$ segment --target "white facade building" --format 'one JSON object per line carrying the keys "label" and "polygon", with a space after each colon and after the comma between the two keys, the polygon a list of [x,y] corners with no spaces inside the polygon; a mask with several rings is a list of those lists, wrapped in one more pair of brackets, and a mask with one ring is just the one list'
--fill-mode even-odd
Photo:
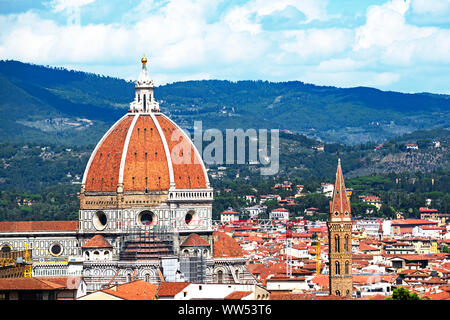
{"label": "white facade building", "polygon": [[272,210],[269,215],[269,218],[273,220],[288,220],[289,218],[289,211],[286,209],[282,208],[278,208]]}

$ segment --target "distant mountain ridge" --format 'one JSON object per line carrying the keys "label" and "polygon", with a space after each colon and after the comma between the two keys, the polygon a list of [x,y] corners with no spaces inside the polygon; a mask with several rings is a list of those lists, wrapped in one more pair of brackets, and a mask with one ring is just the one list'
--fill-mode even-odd
{"label": "distant mountain ridge", "polygon": [[[203,129],[252,128],[284,129],[329,142],[356,144],[372,141],[380,141],[418,130],[437,128],[448,128],[450,123],[450,96],[430,93],[409,94],[385,91],[367,87],[341,88],[308,84],[298,81],[287,82],[203,80],[172,83],[155,88],[155,96],[160,103],[161,109],[185,129],[192,129],[195,121],[202,121]],[[125,113],[134,96],[134,84],[126,80],[77,71],[34,65],[10,60],[0,62],[0,136],[3,141],[18,142],[38,142],[62,144],[95,144],[108,128]]]}

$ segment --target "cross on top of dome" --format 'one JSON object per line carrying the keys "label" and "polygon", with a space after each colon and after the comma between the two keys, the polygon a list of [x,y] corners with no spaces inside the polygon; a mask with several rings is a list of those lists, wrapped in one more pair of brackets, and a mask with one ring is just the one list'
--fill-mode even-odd
{"label": "cross on top of dome", "polygon": [[146,66],[147,64],[147,58],[145,56],[141,59],[142,67],[140,74],[135,84],[135,97],[134,101],[130,103],[130,112],[137,113],[143,113],[160,112],[159,104],[154,98],[154,85],[153,81],[150,77]]}

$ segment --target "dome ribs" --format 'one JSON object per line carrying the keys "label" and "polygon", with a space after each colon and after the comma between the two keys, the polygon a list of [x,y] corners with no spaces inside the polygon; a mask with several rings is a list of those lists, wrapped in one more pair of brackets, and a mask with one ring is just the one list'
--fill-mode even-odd
{"label": "dome ribs", "polygon": [[128,130],[134,116],[128,116],[116,124],[114,128],[102,142],[98,148],[90,165],[86,180],[85,191],[116,191],[118,180],[119,170],[122,152],[125,140]]}
{"label": "dome ribs", "polygon": [[[155,115],[155,116],[161,127],[163,133],[167,142],[171,157],[175,179],[175,184],[177,189],[197,189],[206,188],[206,183],[204,170],[202,164],[202,160],[197,158],[192,142],[183,135],[181,130],[163,115]],[[182,145],[190,146],[190,159],[187,159],[185,152],[188,150],[183,150]],[[174,160],[174,156],[177,152],[181,159],[177,160]],[[185,157],[188,161],[182,161]],[[173,136],[175,141],[171,140]],[[193,177],[198,177],[198,179],[192,178]],[[174,131],[180,130],[178,133]]]}
{"label": "dome ribs", "polygon": [[[119,183],[124,192],[147,192],[169,190],[174,187],[178,189],[205,189],[210,187],[202,161],[189,137],[175,124],[163,114],[129,114],[117,122],[104,136],[97,146],[86,169],[85,191],[96,192],[117,192]],[[172,140],[173,135],[176,139]]]}
{"label": "dome ribs", "polygon": [[168,166],[165,155],[164,148],[161,137],[157,134],[152,133],[157,129],[149,115],[140,115],[136,123],[130,138],[124,169],[124,178],[123,183],[124,191],[151,191],[168,190],[170,183]]}

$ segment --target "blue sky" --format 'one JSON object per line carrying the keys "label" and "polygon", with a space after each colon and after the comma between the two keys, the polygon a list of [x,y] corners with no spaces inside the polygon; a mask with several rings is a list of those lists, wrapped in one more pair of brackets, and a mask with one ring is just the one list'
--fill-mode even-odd
{"label": "blue sky", "polygon": [[368,86],[386,90],[409,92],[429,92],[450,94],[450,0],[206,0],[149,0],[143,1],[119,0],[0,0],[0,59],[12,59],[39,64],[64,67],[134,80],[139,72],[141,56],[145,53],[150,62],[149,69],[156,84],[195,79],[259,80],[280,81],[298,80],[319,85],[329,85],[341,87]]}

